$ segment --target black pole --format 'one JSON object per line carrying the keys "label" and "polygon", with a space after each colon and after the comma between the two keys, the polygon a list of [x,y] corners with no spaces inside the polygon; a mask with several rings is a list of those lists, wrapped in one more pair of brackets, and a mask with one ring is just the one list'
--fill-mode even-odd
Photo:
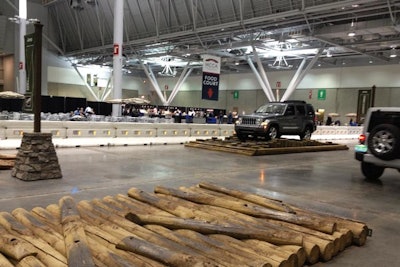
{"label": "black pole", "polygon": [[34,104],[33,102],[34,116],[34,132],[40,133],[41,131],[41,92],[42,60],[42,31],[43,25],[39,23],[34,24],[35,29],[34,36],[34,70],[33,77],[34,81],[33,92],[33,98]]}
{"label": "black pole", "polygon": [[376,87],[375,85],[372,86],[372,90],[371,95],[372,93],[371,100],[371,107],[374,107],[375,105],[375,101]]}

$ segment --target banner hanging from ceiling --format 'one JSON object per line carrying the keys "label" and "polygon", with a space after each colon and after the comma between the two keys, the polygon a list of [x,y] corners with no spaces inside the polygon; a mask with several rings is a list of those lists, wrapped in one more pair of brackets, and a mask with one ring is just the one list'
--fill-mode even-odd
{"label": "banner hanging from ceiling", "polygon": [[218,100],[219,86],[220,74],[221,58],[219,57],[208,55],[203,55],[203,68],[202,91],[202,99],[219,101]]}

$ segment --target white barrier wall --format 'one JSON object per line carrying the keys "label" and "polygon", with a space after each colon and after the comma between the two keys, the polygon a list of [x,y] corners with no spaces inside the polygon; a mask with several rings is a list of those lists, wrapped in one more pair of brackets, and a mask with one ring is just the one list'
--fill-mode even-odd
{"label": "white barrier wall", "polygon": [[[94,138],[98,137],[105,138],[140,138],[145,137],[149,138],[166,137],[221,137],[232,136],[234,133],[234,124],[203,124],[181,123],[140,123],[118,122],[92,122],[84,121],[80,122],[74,121],[42,121],[41,126],[41,131],[45,133],[52,133],[54,138]],[[356,139],[362,132],[362,126],[318,126],[313,135],[316,139],[338,139]],[[4,120],[0,122],[0,139],[21,139],[24,132],[33,132],[33,121],[24,121]]]}
{"label": "white barrier wall", "polygon": [[[98,137],[107,138],[122,138],[133,137],[137,138],[144,137],[188,137],[197,136],[201,137],[224,136],[231,136],[234,132],[234,126],[231,124],[203,124],[181,123],[140,123],[118,122],[99,122],[77,121],[41,121],[41,131],[45,133],[52,133],[54,138],[94,138]],[[4,120],[0,122],[0,140],[22,138],[23,132],[33,132],[33,121]]]}

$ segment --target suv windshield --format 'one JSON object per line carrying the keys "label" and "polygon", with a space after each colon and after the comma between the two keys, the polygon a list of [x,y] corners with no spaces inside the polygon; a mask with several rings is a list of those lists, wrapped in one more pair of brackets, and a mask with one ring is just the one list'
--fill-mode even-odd
{"label": "suv windshield", "polygon": [[267,104],[260,107],[256,110],[256,113],[266,113],[279,114],[283,114],[285,110],[285,106],[287,105],[281,104]]}

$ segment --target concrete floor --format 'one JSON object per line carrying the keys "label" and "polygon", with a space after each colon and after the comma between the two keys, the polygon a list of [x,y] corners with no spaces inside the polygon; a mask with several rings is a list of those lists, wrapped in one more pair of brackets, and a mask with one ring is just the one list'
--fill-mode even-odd
{"label": "concrete floor", "polygon": [[[330,261],[313,265],[317,267],[328,266],[378,266],[385,267],[400,266],[400,256],[398,249],[400,242],[399,230],[400,226],[400,174],[394,170],[387,170],[378,182],[370,182],[364,179],[360,171],[359,163],[354,159],[354,141],[347,141],[349,151],[335,151],[252,157],[190,148],[186,148],[182,145],[162,145],[101,147],[56,148],[63,175],[63,179],[28,182],[22,181],[11,177],[9,169],[0,171],[0,211],[10,211],[21,206],[28,210],[34,207],[57,203],[62,196],[72,194],[76,200],[99,198],[120,193],[126,193],[129,188],[136,187],[150,192],[157,184],[176,188],[180,186],[190,186],[202,181],[209,181],[230,187],[262,194],[304,207],[363,221],[373,230],[373,236],[369,238],[365,246],[348,248]],[[1,153],[16,153],[16,150],[2,150]]]}

